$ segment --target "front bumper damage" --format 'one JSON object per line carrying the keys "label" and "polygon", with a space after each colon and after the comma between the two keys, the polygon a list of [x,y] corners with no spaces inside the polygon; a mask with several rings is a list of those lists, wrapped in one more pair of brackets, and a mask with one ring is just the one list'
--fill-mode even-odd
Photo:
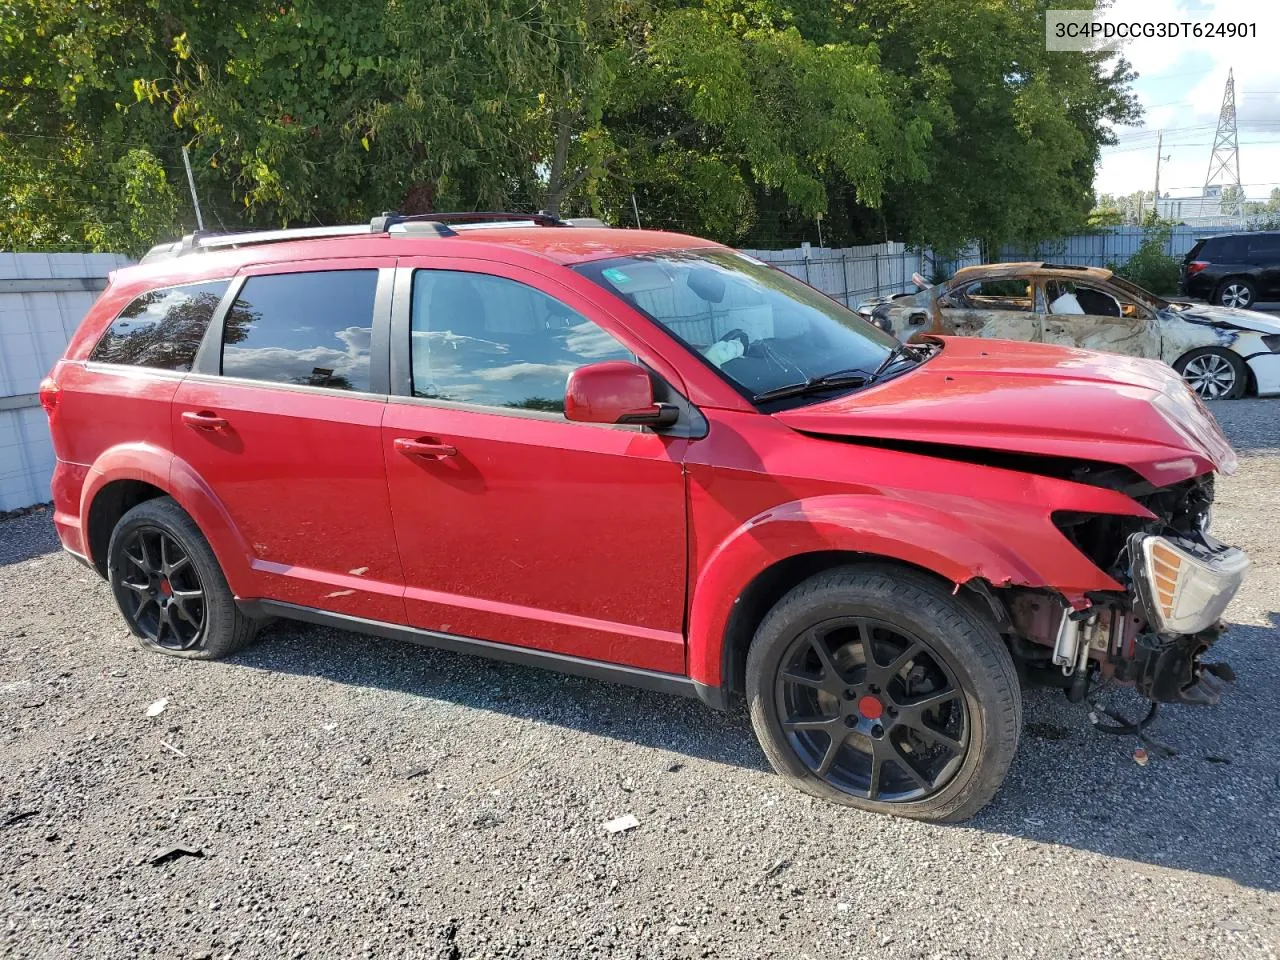
{"label": "front bumper damage", "polygon": [[1137,532],[1127,538],[1128,579],[1126,594],[1094,594],[1092,604],[1079,610],[1043,595],[1017,596],[1008,607],[1014,632],[1038,645],[1021,647],[1023,667],[1033,672],[1026,679],[1065,687],[1071,700],[1084,700],[1091,679],[1108,679],[1134,688],[1141,696],[1156,703],[1215,705],[1235,676],[1226,663],[1207,663],[1202,660],[1224,630],[1221,616],[1239,588],[1250,565],[1245,553],[1199,532],[1167,535]]}
{"label": "front bumper damage", "polygon": [[1130,655],[1116,664],[1115,679],[1133,685],[1137,691],[1155,702],[1215,705],[1234,675],[1226,663],[1204,664],[1201,659],[1223,631],[1221,616],[1242,583],[1251,563],[1243,550],[1222,544],[1201,531],[1195,536],[1163,536],[1135,533],[1128,540],[1135,605],[1148,627],[1135,636]]}

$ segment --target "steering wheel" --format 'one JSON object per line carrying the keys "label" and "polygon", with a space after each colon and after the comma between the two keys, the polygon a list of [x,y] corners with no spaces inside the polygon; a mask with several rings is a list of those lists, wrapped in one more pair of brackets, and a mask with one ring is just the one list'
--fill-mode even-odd
{"label": "steering wheel", "polygon": [[751,346],[751,341],[748,335],[744,331],[739,328],[734,328],[721,336],[717,342],[721,342],[731,340],[738,340],[741,344],[745,355]]}

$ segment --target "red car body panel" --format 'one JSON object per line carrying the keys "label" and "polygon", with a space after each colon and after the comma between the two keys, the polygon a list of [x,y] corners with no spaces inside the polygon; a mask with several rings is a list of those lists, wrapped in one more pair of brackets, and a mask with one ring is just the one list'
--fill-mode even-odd
{"label": "red car body panel", "polygon": [[689,625],[689,674],[710,687],[720,684],[723,659],[720,645],[735,602],[755,577],[780,561],[805,554],[836,550],[896,560],[935,572],[958,585],[978,577],[994,585],[1052,586],[1074,603],[1082,603],[1085,590],[1116,590],[1121,587],[1066,542],[1044,508],[1150,516],[1138,503],[1115,491],[975,464],[947,463],[946,484],[939,484],[938,461],[930,457],[803,436],[773,418],[714,412],[708,438],[691,446],[689,459],[693,576]]}
{"label": "red car body panel", "polygon": [[[813,433],[966,446],[1125,464],[1156,485],[1165,485],[1215,469],[1232,472],[1236,459],[1211,416],[1195,396],[1169,377],[1167,366],[1156,361],[1039,344],[969,338],[942,338],[945,349],[915,374],[834,400],[775,415],[786,424]],[[1089,389],[1100,383],[1107,389]]]}
{"label": "red car body panel", "polygon": [[[447,634],[478,638],[722,684],[726,630],[736,602],[758,575],[788,558],[832,550],[891,559],[931,571],[958,585],[971,580],[1052,589],[1079,606],[1086,591],[1120,588],[1053,526],[1053,510],[1152,516],[1134,500],[1113,490],[927,454],[933,444],[1116,462],[1162,484],[1231,464],[1232,456],[1211,420],[1170,371],[1142,362],[1108,356],[1105,375],[1093,354],[1035,344],[947,339],[941,353],[908,374],[839,399],[763,414],[670,334],[566,265],[585,260],[713,243],[654,231],[535,228],[478,229],[452,238],[364,237],[273,244],[181,258],[119,271],[52,373],[62,390],[51,419],[58,462],[54,483],[57,528],[67,548],[100,562],[85,534],[96,497],[112,480],[143,480],[172,495],[206,534],[234,593]],[[476,270],[526,282],[556,297],[604,328],[702,411],[707,435],[681,439],[638,427],[573,423],[531,411],[503,413],[405,396],[380,396],[86,363],[105,327],[134,296],[155,286],[347,264],[367,257],[396,272],[392,313],[407,310],[412,268]],[[403,440],[454,449],[440,460],[405,454]],[[183,414],[222,417],[227,430],[194,429]],[[898,443],[901,449],[857,442],[860,438]]]}

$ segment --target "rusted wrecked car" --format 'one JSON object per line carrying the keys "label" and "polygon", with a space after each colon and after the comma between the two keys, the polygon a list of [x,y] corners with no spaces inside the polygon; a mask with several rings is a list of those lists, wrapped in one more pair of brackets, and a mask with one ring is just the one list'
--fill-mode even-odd
{"label": "rusted wrecked car", "polygon": [[1092,349],[1163,360],[1177,370],[1202,399],[1234,399],[1249,393],[1264,396],[1280,394],[1280,322],[1269,315],[1253,311],[1164,299],[1102,268],[1032,262],[979,265],[961,269],[945,283],[933,287],[916,275],[921,291],[867,301],[859,305],[858,313],[904,341],[929,333],[1039,342]]}

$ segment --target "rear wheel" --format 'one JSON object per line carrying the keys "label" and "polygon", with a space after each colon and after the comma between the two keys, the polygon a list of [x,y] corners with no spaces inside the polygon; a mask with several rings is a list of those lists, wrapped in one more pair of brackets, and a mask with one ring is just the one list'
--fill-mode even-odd
{"label": "rear wheel", "polygon": [[126,513],[113,530],[108,549],[108,578],[122,614],[142,649],[190,659],[217,659],[231,655],[251,643],[258,625],[240,611],[209,545],[190,516],[172,498],[164,497],[143,502]]}
{"label": "rear wheel", "polygon": [[1229,278],[1220,285],[1216,293],[1215,299],[1218,304],[1231,308],[1248,309],[1252,308],[1255,302],[1256,293],[1252,283],[1242,278]]}
{"label": "rear wheel", "polygon": [[869,810],[935,821],[955,821],[970,818],[994,796],[1015,754],[1021,725],[1021,700],[1013,661],[994,627],[923,575],[890,567],[850,567],[819,574],[792,590],[763,620],[748,654],[747,689],[754,728],[773,767],[798,787],[817,796]]}
{"label": "rear wheel", "polygon": [[1208,347],[1191,351],[1178,360],[1174,365],[1175,370],[1181,374],[1191,388],[1204,400],[1235,399],[1244,395],[1248,377],[1246,366],[1242,358],[1231,350],[1215,347]]}

